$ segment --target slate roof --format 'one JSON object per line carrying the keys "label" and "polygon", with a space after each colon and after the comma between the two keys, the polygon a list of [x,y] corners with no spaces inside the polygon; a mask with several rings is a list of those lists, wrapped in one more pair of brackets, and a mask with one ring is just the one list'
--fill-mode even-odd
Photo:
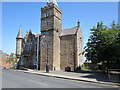
{"label": "slate roof", "polygon": [[61,36],[70,35],[71,35],[75,34],[78,28],[78,26],[74,27],[65,29],[62,30],[62,32]]}
{"label": "slate roof", "polygon": [[17,38],[23,38],[22,35],[22,28],[20,28],[18,33]]}

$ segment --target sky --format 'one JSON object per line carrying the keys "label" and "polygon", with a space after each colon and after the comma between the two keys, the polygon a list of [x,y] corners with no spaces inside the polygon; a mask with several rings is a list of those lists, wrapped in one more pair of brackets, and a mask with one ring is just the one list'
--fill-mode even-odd
{"label": "sky", "polygon": [[118,22],[120,25],[120,2],[119,0],[118,9]]}
{"label": "sky", "polygon": [[[23,36],[25,36],[26,32],[30,30],[30,29],[35,33],[40,33],[40,22],[41,13],[40,8],[45,6],[47,4],[44,2],[3,2],[2,5],[2,48],[1,47],[0,50],[2,49],[5,52],[10,53],[15,53],[16,49],[16,37],[20,27],[21,25],[23,32]],[[90,35],[90,30],[92,27],[97,25],[97,22],[102,21],[105,23],[103,24],[110,26],[113,20],[114,21],[118,22],[118,3],[116,2],[60,2],[59,1],[58,6],[62,11],[63,12],[62,17],[62,27],[63,29],[77,26],[77,23],[79,19],[81,23],[81,27],[84,39],[84,43],[85,45]]]}

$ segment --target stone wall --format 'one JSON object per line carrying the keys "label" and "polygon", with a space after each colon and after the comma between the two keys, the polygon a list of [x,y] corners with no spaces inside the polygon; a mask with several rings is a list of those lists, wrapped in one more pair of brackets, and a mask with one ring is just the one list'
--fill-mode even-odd
{"label": "stone wall", "polygon": [[17,55],[21,55],[22,49],[22,39],[17,39],[16,44],[16,53]]}
{"label": "stone wall", "polygon": [[81,28],[78,28],[78,30],[76,34],[76,41],[75,46],[76,44],[76,51],[77,49],[76,54],[76,58],[78,62],[76,65],[77,66],[81,66],[83,64],[84,60],[84,55],[82,54],[84,50],[84,46],[82,33]]}
{"label": "stone wall", "polygon": [[46,32],[42,32],[41,36],[40,45],[41,43],[40,47],[41,45],[40,50],[40,68],[41,70],[45,70],[47,62],[47,59],[49,64],[50,70],[60,70],[60,41],[58,35],[60,34],[54,30],[50,30]]}
{"label": "stone wall", "polygon": [[54,36],[53,41],[54,39],[53,44],[53,70],[60,70],[60,43],[59,32],[58,32],[54,30]]}
{"label": "stone wall", "polygon": [[41,8],[41,41],[40,39],[41,44],[40,47],[41,45],[40,50],[40,68],[41,70],[45,70],[47,62],[48,61],[50,68],[50,70],[60,70],[60,40],[59,36],[61,32],[62,28],[62,22],[61,20],[62,16],[62,12],[57,6],[53,4],[53,5],[46,6],[43,8]]}
{"label": "stone wall", "polygon": [[42,32],[41,34],[40,45],[41,43],[40,47],[41,45],[40,52],[40,68],[41,70],[45,70],[47,62],[47,59],[50,67],[50,70],[53,70],[53,30],[50,30],[46,32]]}
{"label": "stone wall", "polygon": [[75,52],[76,54],[75,49],[75,36],[73,35],[70,35],[66,36],[59,37],[61,38],[60,41],[60,66],[61,70],[65,70],[65,67],[71,67],[71,70],[74,70],[75,60]]}

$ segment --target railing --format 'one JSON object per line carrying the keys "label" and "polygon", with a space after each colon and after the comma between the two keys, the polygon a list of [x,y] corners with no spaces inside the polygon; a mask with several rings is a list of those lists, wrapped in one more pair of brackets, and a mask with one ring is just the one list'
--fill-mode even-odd
{"label": "railing", "polygon": [[120,69],[109,69],[108,72],[109,81],[120,83]]}

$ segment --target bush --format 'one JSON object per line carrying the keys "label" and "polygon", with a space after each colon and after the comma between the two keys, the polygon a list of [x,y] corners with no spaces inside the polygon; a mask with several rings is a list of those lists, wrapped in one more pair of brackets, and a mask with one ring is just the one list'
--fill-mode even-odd
{"label": "bush", "polygon": [[81,66],[79,66],[74,70],[76,71],[80,71],[81,70]]}
{"label": "bush", "polygon": [[81,70],[88,70],[88,69],[83,63],[81,66]]}
{"label": "bush", "polygon": [[10,69],[15,69],[15,67],[10,67]]}

